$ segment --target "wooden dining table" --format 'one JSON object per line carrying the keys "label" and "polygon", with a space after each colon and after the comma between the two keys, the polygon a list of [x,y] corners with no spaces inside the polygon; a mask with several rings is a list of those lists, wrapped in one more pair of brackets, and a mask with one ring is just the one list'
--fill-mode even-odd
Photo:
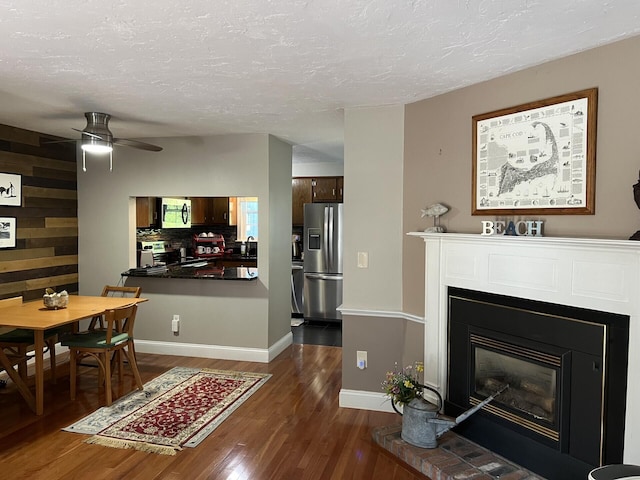
{"label": "wooden dining table", "polygon": [[18,373],[5,353],[0,348],[0,365],[4,368],[31,409],[38,415],[42,415],[44,411],[44,330],[70,324],[77,330],[78,321],[103,314],[108,310],[148,301],[142,298],[90,296],[70,295],[67,308],[49,309],[45,307],[42,300],[27,302],[17,305],[0,308],[0,326],[34,330],[35,382],[35,397],[24,380]]}

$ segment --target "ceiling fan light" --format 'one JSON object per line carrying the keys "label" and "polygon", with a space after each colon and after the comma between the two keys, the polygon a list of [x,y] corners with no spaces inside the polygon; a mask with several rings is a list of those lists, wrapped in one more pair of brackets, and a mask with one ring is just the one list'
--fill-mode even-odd
{"label": "ceiling fan light", "polygon": [[85,152],[97,154],[103,154],[111,152],[113,148],[111,145],[107,145],[92,143],[87,144],[83,144],[81,147]]}

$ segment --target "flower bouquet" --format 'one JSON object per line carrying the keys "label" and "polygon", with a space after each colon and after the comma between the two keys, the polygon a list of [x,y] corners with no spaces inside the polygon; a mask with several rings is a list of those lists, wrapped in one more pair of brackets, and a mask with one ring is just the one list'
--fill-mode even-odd
{"label": "flower bouquet", "polygon": [[386,379],[382,382],[382,386],[387,396],[391,398],[393,404],[399,404],[406,405],[413,399],[422,397],[424,386],[420,383],[419,378],[420,374],[425,370],[422,362],[414,362],[416,364],[407,366],[401,369],[396,365],[393,371],[387,372]]}

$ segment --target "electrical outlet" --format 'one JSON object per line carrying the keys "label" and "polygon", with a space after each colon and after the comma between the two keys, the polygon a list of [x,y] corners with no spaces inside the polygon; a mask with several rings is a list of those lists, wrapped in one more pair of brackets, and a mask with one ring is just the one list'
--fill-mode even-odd
{"label": "electrical outlet", "polygon": [[367,367],[367,351],[357,351],[357,367],[362,370],[366,369]]}
{"label": "electrical outlet", "polygon": [[368,268],[368,252],[357,252],[357,267],[360,268]]}
{"label": "electrical outlet", "polygon": [[177,335],[179,331],[180,317],[179,315],[175,314],[174,313],[171,326],[173,334]]}

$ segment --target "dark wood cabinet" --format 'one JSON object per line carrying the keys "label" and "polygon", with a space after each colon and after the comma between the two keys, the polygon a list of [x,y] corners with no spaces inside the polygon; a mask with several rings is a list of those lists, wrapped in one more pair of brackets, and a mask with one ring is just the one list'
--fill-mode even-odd
{"label": "dark wood cabinet", "polygon": [[229,197],[212,197],[212,207],[211,224],[216,225],[229,225]]}
{"label": "dark wood cabinet", "polygon": [[210,198],[206,197],[191,197],[191,221],[192,225],[207,225],[207,220],[210,216]]}
{"label": "dark wood cabinet", "polygon": [[156,205],[157,201],[156,197],[136,197],[136,228],[144,228],[155,227],[157,224],[157,207]]}
{"label": "dark wood cabinet", "polygon": [[332,202],[336,202],[338,197],[337,193],[338,191],[338,186],[337,177],[318,177],[313,179],[312,184],[313,203]]}
{"label": "dark wood cabinet", "polygon": [[301,227],[304,223],[304,203],[310,203],[333,202],[343,202],[343,177],[292,177],[292,225]]}
{"label": "dark wood cabinet", "polygon": [[192,225],[229,225],[229,197],[191,197],[191,207]]}
{"label": "dark wood cabinet", "polygon": [[312,203],[312,178],[302,177],[292,178],[292,225],[298,225],[302,226],[304,223],[304,203]]}

